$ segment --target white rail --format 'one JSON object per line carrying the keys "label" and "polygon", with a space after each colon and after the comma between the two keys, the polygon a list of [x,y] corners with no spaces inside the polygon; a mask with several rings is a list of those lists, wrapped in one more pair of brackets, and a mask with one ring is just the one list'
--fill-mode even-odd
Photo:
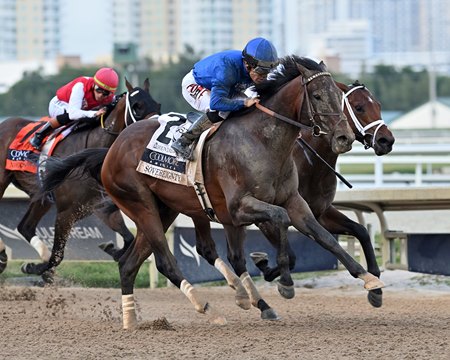
{"label": "white rail", "polygon": [[[358,143],[351,152],[339,156],[336,168],[355,188],[380,187],[415,186],[425,186],[450,185],[450,144],[404,144],[394,145],[394,149],[390,154],[383,156],[376,156],[371,149],[365,150]],[[355,172],[347,173],[342,171],[342,165],[360,165],[365,164],[372,166],[373,171],[371,173],[359,174]],[[405,170],[403,165],[413,165],[413,172]],[[339,182],[338,189],[344,189],[345,185]],[[388,173],[384,165],[389,165],[390,169]]]}

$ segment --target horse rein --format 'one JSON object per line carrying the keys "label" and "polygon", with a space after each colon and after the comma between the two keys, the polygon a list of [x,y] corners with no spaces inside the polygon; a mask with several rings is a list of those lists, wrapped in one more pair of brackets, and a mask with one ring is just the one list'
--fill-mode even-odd
{"label": "horse rein", "polygon": [[[364,144],[364,148],[367,149],[375,146],[376,137],[377,133],[382,126],[387,126],[384,121],[385,120],[380,119],[372,122],[365,126],[362,125],[354,113],[353,109],[350,104],[348,98],[349,95],[356,90],[366,88],[362,85],[360,85],[352,88],[343,95],[342,103],[341,107],[344,112],[345,105],[355,126],[359,132],[363,137]],[[366,131],[370,129],[376,126],[376,127],[372,136],[372,144],[368,144],[365,139]]]}
{"label": "horse rein", "polygon": [[322,116],[334,116],[341,115],[338,113],[323,113],[315,112],[312,108],[306,87],[308,83],[320,76],[333,76],[328,72],[319,72],[303,80],[302,85],[304,87],[304,91],[307,109],[309,118],[313,125],[309,126],[302,124],[283,115],[277,113],[258,103],[254,104],[258,109],[267,114],[294,126],[305,129],[311,130],[312,135],[317,137],[322,135],[326,135],[329,133],[322,131],[320,126],[315,123],[314,117],[315,115]]}
{"label": "horse rein", "polygon": [[[132,121],[131,123],[134,123],[138,121],[135,117],[135,114],[133,114],[133,111],[130,105],[130,96],[133,96],[137,94],[141,90],[136,90],[132,93],[126,92],[124,95],[126,96],[125,101],[126,99],[124,117],[124,121],[125,127],[129,126],[128,116],[128,114]],[[106,132],[111,135],[112,135],[116,136],[120,134],[120,132],[113,132],[113,131],[109,129],[113,127],[115,122],[113,122],[109,128],[105,128],[103,118],[103,113],[100,118],[101,122],[101,128]]]}

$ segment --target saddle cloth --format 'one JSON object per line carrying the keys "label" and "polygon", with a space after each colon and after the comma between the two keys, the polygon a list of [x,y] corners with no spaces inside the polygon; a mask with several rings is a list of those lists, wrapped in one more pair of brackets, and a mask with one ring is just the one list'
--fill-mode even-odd
{"label": "saddle cloth", "polygon": [[44,139],[43,146],[41,151],[35,149],[29,142],[35,132],[39,130],[49,119],[48,117],[43,117],[40,121],[31,123],[20,130],[10,145],[8,150],[5,169],[13,171],[20,171],[33,173],[37,173],[38,164],[52,154],[57,144],[61,142],[72,130],[73,126],[58,128],[51,134]]}
{"label": "saddle cloth", "polygon": [[207,135],[210,129],[204,132],[197,143],[194,154],[194,161],[189,161],[177,156],[176,152],[171,147],[171,143],[179,138],[183,132],[187,130],[191,124],[187,120],[186,115],[172,112],[157,117],[160,125],[152,137],[143,154],[136,170],[147,175],[170,182],[187,186],[194,186],[195,182],[196,172],[198,164],[201,163],[201,152]]}
{"label": "saddle cloth", "polygon": [[216,222],[220,222],[216,216],[205,188],[202,167],[202,150],[206,139],[209,133],[217,128],[215,126],[203,132],[196,145],[194,151],[194,160],[190,161],[177,157],[176,152],[170,147],[171,143],[180,137],[182,133],[188,129],[191,124],[184,115],[176,113],[169,113],[159,116],[158,120],[160,125],[154,134],[146,148],[137,167],[137,171],[159,179],[186,186],[193,187],[201,205],[210,220]]}

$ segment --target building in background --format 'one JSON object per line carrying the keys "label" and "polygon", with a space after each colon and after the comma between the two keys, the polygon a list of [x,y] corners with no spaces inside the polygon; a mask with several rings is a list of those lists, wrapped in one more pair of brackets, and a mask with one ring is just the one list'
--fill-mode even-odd
{"label": "building in background", "polygon": [[16,38],[17,60],[21,61],[24,60],[45,60],[54,59],[60,54],[59,17],[59,0],[29,0],[25,1],[18,1],[16,4]]}
{"label": "building in background", "polygon": [[79,57],[83,63],[110,64],[119,52],[125,58],[149,59],[156,65],[178,60],[179,56],[185,53],[188,45],[201,57],[225,49],[241,49],[248,40],[256,36],[268,37],[276,45],[280,56],[294,54],[324,60],[331,70],[355,77],[364,71],[369,72],[378,64],[422,68],[427,67],[441,73],[450,73],[450,1],[446,0],[216,0],[98,0],[94,2],[85,0],[0,0],[0,66],[8,61],[20,62],[25,61],[55,61],[62,56]]}

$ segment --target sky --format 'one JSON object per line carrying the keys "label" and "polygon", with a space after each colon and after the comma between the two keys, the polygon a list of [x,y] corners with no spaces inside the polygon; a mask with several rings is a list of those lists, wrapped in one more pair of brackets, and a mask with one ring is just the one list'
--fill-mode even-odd
{"label": "sky", "polygon": [[81,55],[82,62],[89,63],[94,62],[97,57],[110,54],[111,50],[113,34],[112,19],[110,15],[111,11],[109,8],[112,2],[107,0],[66,0],[61,3],[61,13],[62,15],[60,20],[62,37],[61,51],[63,55]]}

